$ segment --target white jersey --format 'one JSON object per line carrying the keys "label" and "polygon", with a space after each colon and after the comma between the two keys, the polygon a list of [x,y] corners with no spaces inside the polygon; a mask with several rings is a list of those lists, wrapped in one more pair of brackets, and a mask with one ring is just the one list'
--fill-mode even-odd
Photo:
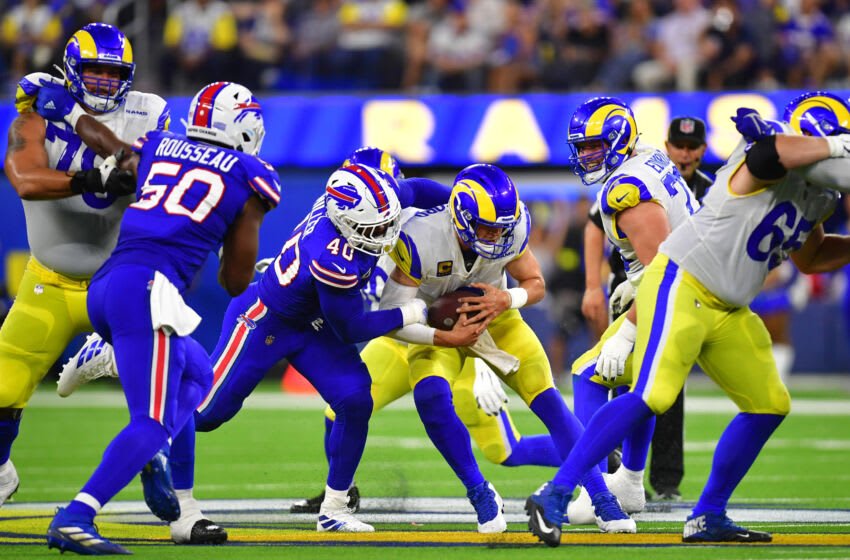
{"label": "white jersey", "polygon": [[519,222],[513,232],[510,249],[504,257],[493,259],[477,257],[468,271],[448,207],[442,206],[416,212],[403,226],[400,238],[391,255],[396,266],[420,286],[417,296],[429,304],[442,295],[473,283],[487,283],[503,290],[508,284],[503,270],[509,263],[520,257],[527,248],[530,229],[530,220],[528,209],[521,203]]}
{"label": "white jersey", "polygon": [[840,194],[833,190],[810,187],[801,175],[792,171],[776,184],[744,196],[732,194],[728,186],[732,176],[746,161],[743,141],[735,150],[724,167],[719,170],[714,184],[704,199],[702,209],[681,227],[672,233],[660,247],[660,251],[699,280],[710,292],[731,306],[741,307],[748,305],[761,290],[768,272],[789,257],[789,253],[800,248],[814,228],[833,211]]}
{"label": "white jersey", "polygon": [[644,147],[639,144],[634,155],[617,168],[597,195],[597,199],[604,229],[608,238],[618,249],[624,261],[627,276],[632,283],[637,284],[644,268],[627,236],[617,225],[617,217],[619,212],[647,201],[654,202],[664,207],[671,229],[675,229],[701,207],[676,167],[666,154],[654,148]]}
{"label": "white jersey", "polygon": [[[135,199],[131,196],[119,197],[86,193],[80,196],[54,200],[23,200],[30,249],[35,258],[45,266],[64,275],[79,278],[91,277],[107,258],[116,244],[122,215],[127,206]],[[130,144],[151,130],[162,129],[168,124],[169,114],[166,102],[156,95],[131,91],[122,105],[114,112],[91,115],[111,130],[123,141]],[[98,166],[103,160],[87,147],[67,123],[47,121],[45,145],[50,168],[71,173]]]}

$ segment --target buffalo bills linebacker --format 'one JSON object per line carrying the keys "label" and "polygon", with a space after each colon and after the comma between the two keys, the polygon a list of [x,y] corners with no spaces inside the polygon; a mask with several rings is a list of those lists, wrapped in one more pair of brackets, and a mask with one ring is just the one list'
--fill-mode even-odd
{"label": "buffalo bills linebacker", "polygon": [[779,123],[780,135],[753,110],[741,108],[733,119],[746,141],[737,146],[704,199],[702,210],[692,216],[666,238],[644,275],[636,300],[638,321],[630,392],[607,403],[591,418],[586,431],[556,475],[531,504],[529,529],[550,546],[559,546],[563,510],[578,479],[616,446],[618,441],[648,419],[667,410],[675,400],[695,362],[730,396],[740,410],[718,441],[709,479],[683,530],[683,542],[770,542],[772,535],[736,525],[725,513],[730,497],[770,437],[790,410],[790,398],[773,361],[769,335],[761,320],[747,306],[760,290],[769,271],[789,256],[800,270],[807,273],[835,270],[850,262],[850,236],[825,235],[821,222],[832,212],[850,168],[850,106],[838,97],[818,92],[793,100],[786,113],[789,123]]}
{"label": "buffalo bills linebacker", "polygon": [[42,74],[30,75],[20,81],[16,97],[16,107],[20,113],[11,124],[5,162],[7,176],[23,203],[31,255],[16,299],[0,331],[0,505],[14,493],[20,481],[10,457],[24,410],[37,385],[74,336],[92,329],[85,301],[91,278],[115,246],[122,214],[133,199],[136,184],[111,180],[97,168],[111,152],[92,150],[66,122],[48,122],[32,110],[42,84],[55,81],[81,113],[90,115],[128,143],[150,131],[167,129],[170,118],[167,103],[157,95],[132,91],[135,64],[131,45],[123,33],[111,25],[92,23],[74,33],[64,48],[64,81]]}
{"label": "buffalo bills linebacker", "polygon": [[[96,514],[188,420],[212,383],[212,367],[205,349],[190,336],[201,319],[183,300],[182,295],[209,254],[223,243],[219,281],[233,297],[244,291],[251,279],[258,246],[258,229],[266,212],[280,202],[280,187],[276,172],[257,157],[265,133],[260,106],[247,87],[227,82],[217,82],[204,87],[191,102],[186,136],[156,131],[141,137],[132,145],[133,155],[123,164],[138,174],[138,199],[126,210],[115,251],[93,277],[87,306],[95,329],[113,348],[130,414],[130,422],[110,443],[97,470],[67,508],[59,508],[47,532],[48,547],[84,554],[127,554],[126,549],[100,536],[93,523]],[[97,124],[89,117],[81,117],[76,130]]]}
{"label": "buffalo bills linebacker", "polygon": [[[395,178],[378,169],[352,163],[337,170],[328,178],[324,196],[320,197],[258,281],[243,294],[232,300],[225,314],[221,336],[212,357],[214,368],[214,386],[198,407],[195,422],[197,431],[211,431],[232,418],[272,365],[285,358],[308,379],[338,415],[328,438],[329,474],[317,524],[317,531],[370,532],[375,529],[353,516],[346,497],[364,449],[373,404],[370,392],[371,378],[354,345],[410,324],[424,322],[425,304],[420,299],[396,310],[366,311],[360,292],[373,273],[379,256],[393,246],[399,234],[401,209]],[[172,465],[175,481],[193,466],[178,460],[178,439],[172,449]],[[477,329],[470,327],[464,333],[471,339]]]}

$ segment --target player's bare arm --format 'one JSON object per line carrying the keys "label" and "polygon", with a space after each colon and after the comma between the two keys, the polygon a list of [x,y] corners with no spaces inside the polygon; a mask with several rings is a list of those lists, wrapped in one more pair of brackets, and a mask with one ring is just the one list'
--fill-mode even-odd
{"label": "player's bare arm", "polygon": [[131,149],[130,145],[121,140],[107,127],[89,115],[82,115],[76,124],[75,131],[87,146],[104,158],[123,150],[123,157],[119,163],[119,168],[132,171],[135,175],[139,158]]}
{"label": "player's bare arm", "polygon": [[790,257],[801,272],[808,274],[831,272],[850,264],[850,236],[826,234],[822,225],[817,225],[813,230],[800,249],[790,254]]}
{"label": "player's bare arm", "polygon": [[463,304],[458,311],[462,313],[476,311],[480,313],[470,320],[477,322],[489,322],[508,309],[536,303],[542,300],[545,294],[545,283],[539,263],[529,248],[519,257],[508,264],[505,269],[518,283],[516,290],[524,290],[525,301],[515,302],[513,293],[509,290],[502,290],[489,284],[481,283],[472,283],[473,287],[483,290],[484,294],[479,296],[458,299]]}
{"label": "player's bare arm", "polygon": [[826,138],[779,134],[757,142],[748,151],[746,161],[732,176],[729,183],[729,190],[738,195],[747,195],[776,183],[784,177],[786,171],[812,164],[831,157],[830,146]]}
{"label": "player's bare arm", "polygon": [[245,204],[241,213],[229,230],[225,238],[218,276],[219,282],[231,296],[236,296],[242,293],[249,285],[254,275],[254,264],[258,255],[259,230],[267,209],[258,196],[251,196]]}
{"label": "player's bare arm", "polygon": [[[451,330],[448,331],[434,330],[433,345],[447,347],[459,347],[473,345],[477,340],[481,333],[485,330],[488,323],[472,322],[464,313]],[[390,279],[403,286],[410,288],[417,288],[417,283],[405,274],[396,266],[390,274]],[[386,286],[382,300],[386,297],[387,291]]]}
{"label": "player's bare arm", "polygon": [[[662,206],[654,202],[648,201],[626,209],[617,214],[617,225],[627,236],[641,264],[647,267],[657,254],[659,245],[667,238],[671,230],[666,212]],[[636,306],[632,305],[628,312],[628,318],[633,324],[636,320]]]}
{"label": "player's bare arm", "polygon": [[64,172],[49,168],[48,156],[44,146],[46,125],[44,119],[35,113],[30,112],[18,115],[11,125],[8,134],[8,143],[5,159],[6,174],[21,199],[28,200],[47,200],[65,198],[75,195],[71,190],[71,177]]}
{"label": "player's bare arm", "polygon": [[584,230],[585,291],[583,295],[581,311],[585,318],[590,322],[598,337],[605,329],[608,322],[607,307],[602,286],[601,272],[604,252],[605,234],[592,220],[588,220]]}

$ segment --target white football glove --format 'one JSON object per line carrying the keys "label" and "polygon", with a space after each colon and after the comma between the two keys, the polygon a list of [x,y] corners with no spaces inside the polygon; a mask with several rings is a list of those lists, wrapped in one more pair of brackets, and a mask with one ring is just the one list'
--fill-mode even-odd
{"label": "white football glove", "polygon": [[425,301],[415,298],[400,305],[399,308],[401,310],[403,319],[403,327],[413,324],[427,324],[427,310],[428,306]]}
{"label": "white football glove", "polygon": [[825,137],[830,149],[830,158],[850,158],[850,134],[840,134],[835,136],[829,136]]}
{"label": "white football glove", "polygon": [[473,394],[479,407],[489,416],[494,416],[498,415],[503,406],[508,403],[508,398],[497,375],[485,364],[483,360],[475,358],[475,380],[473,386]]}
{"label": "white football glove", "polygon": [[273,258],[268,258],[262,259],[256,262],[254,268],[256,273],[263,274],[275,259],[275,257],[271,257]]}
{"label": "white football glove", "polygon": [[609,312],[611,316],[618,316],[623,313],[634,299],[636,294],[636,289],[630,281],[626,280],[618,285],[610,296],[609,303]]}
{"label": "white football glove", "polygon": [[636,325],[626,318],[616,333],[603,344],[596,364],[595,371],[606,382],[612,382],[624,374],[626,360],[632,352],[636,336]]}

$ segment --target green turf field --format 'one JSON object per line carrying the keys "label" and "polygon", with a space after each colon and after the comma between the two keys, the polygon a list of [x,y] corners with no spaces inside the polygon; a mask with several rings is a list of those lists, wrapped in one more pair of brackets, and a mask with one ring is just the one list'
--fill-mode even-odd
{"label": "green turf field", "polygon": [[[454,497],[455,517],[422,517],[409,512],[395,523],[384,513],[371,538],[318,537],[311,518],[287,514],[290,500],[314,494],[323,488],[322,415],[315,401],[296,402],[267,386],[254,404],[216,432],[198,435],[197,497],[223,509],[217,519],[230,528],[231,544],[216,548],[177,547],[168,543],[168,529],[143,509],[140,483],[136,480],[113,501],[135,503],[133,515],[101,515],[101,532],[129,547],[142,558],[358,558],[389,557],[434,558],[447,555],[456,558],[525,555],[588,558],[606,555],[634,558],[774,558],[850,558],[850,395],[842,388],[804,387],[794,392],[798,408],[779,429],[731,500],[735,506],[776,513],[775,519],[747,524],[772,531],[777,541],[769,546],[682,547],[679,542],[686,506],[677,506],[665,515],[638,520],[639,535],[602,535],[592,527],[566,528],[562,547],[555,551],[534,543],[522,518],[520,501],[552,476],[553,470],[537,467],[505,468],[482,462],[484,474],[512,504],[509,533],[497,537],[479,538],[462,501],[463,488],[431,445],[409,401],[381,412],[373,418],[366,452],[356,479],[369,514],[369,498],[392,498],[374,501],[373,507],[404,512],[414,497]],[[127,416],[119,396],[102,390],[89,390],[65,400],[53,399],[47,387],[39,393],[27,411],[13,455],[22,482],[13,506],[0,509],[0,558],[56,557],[57,551],[48,551],[41,538],[51,515],[48,503],[69,501],[91,473],[108,441],[123,426]],[[681,489],[686,503],[695,501],[706,479],[715,442],[733,413],[719,394],[700,386],[691,391],[686,426],[686,476]],[[542,432],[542,426],[514,397],[512,410],[517,427],[525,434]],[[265,500],[237,515],[219,500]],[[348,544],[344,550],[319,544]],[[807,514],[798,519],[791,510]]]}

